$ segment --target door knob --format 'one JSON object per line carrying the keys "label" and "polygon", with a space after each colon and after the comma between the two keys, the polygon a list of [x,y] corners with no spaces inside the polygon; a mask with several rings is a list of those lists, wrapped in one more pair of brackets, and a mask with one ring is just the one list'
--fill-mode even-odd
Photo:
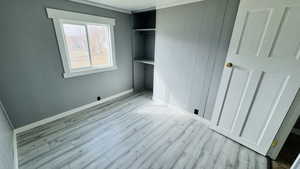
{"label": "door knob", "polygon": [[225,66],[228,68],[230,68],[234,65],[230,62],[228,62],[228,64],[227,62]]}

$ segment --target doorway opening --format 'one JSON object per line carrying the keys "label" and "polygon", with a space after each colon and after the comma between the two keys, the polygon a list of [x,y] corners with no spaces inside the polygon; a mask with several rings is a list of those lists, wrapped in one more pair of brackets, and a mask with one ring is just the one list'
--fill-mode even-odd
{"label": "doorway opening", "polygon": [[275,169],[290,169],[300,152],[300,118],[298,118],[298,119],[292,130],[289,135],[282,148],[276,160],[272,162],[272,168]]}

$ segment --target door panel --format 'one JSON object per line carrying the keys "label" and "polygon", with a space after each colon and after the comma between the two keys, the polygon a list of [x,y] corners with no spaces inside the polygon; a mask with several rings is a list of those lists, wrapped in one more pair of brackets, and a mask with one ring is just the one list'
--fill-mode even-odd
{"label": "door panel", "polygon": [[244,90],[244,84],[247,82],[248,72],[237,68],[232,70],[232,73],[228,90],[227,89],[226,99],[224,100],[224,104],[222,112],[222,116],[220,116],[220,118],[219,125],[223,127],[225,129],[231,131],[233,126],[234,118],[236,115],[238,107],[239,109],[240,100],[242,97]]}
{"label": "door panel", "polygon": [[267,152],[276,134],[279,129],[281,124],[291,105],[296,95],[299,88],[299,79],[297,78],[287,77],[278,95],[270,112],[271,113],[269,118],[263,131],[260,136],[260,138],[257,143],[256,145],[258,145],[263,152]]}
{"label": "door panel", "polygon": [[[285,77],[275,74],[264,73],[262,76],[260,83],[258,85],[257,89],[256,94],[253,98],[253,100],[252,104],[249,109],[248,116],[246,120],[245,125],[241,132],[240,136],[251,142],[253,142],[257,143],[263,130],[270,115],[270,112],[275,104],[276,99],[279,95],[281,89],[284,83],[285,79]],[[255,131],[257,132],[253,132],[253,130]]]}
{"label": "door panel", "polygon": [[264,33],[267,26],[269,15],[270,17],[270,10],[248,10],[246,14],[244,23],[242,30],[240,39],[238,45],[236,54],[247,55],[257,56],[259,52],[262,39]]}
{"label": "door panel", "polygon": [[273,49],[270,55],[270,57],[290,57],[291,59],[295,59],[299,60],[300,54],[300,40],[299,36],[294,36],[300,34],[300,29],[298,24],[300,23],[300,7],[287,7],[286,9],[285,7],[284,15],[282,19],[282,24],[279,29],[277,36],[277,39],[275,40]]}
{"label": "door panel", "polygon": [[283,1],[279,0],[243,0],[240,5],[232,37],[226,61],[233,64],[228,64],[224,69],[211,124],[211,127],[217,131],[264,155],[266,154],[300,86],[300,65],[299,61],[300,57],[300,1],[292,0]]}

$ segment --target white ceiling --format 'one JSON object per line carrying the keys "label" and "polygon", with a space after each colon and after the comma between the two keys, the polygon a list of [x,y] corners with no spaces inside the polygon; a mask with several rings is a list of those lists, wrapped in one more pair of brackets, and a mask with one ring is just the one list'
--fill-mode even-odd
{"label": "white ceiling", "polygon": [[88,4],[89,5],[97,6],[111,9],[116,10],[122,12],[130,13],[131,12],[141,11],[151,9],[159,8],[163,8],[180,5],[199,1],[203,1],[201,0],[71,0],[71,1]]}

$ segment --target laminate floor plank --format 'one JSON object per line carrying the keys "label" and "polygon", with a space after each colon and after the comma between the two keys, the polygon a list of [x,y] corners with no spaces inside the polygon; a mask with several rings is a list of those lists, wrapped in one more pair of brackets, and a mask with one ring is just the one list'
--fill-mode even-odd
{"label": "laminate floor plank", "polygon": [[[120,131],[114,130],[109,130],[105,131],[101,130],[95,130],[91,132],[88,132],[90,133],[84,135],[84,137],[80,136],[77,137],[68,143],[66,143],[62,144],[57,147],[56,147],[49,152],[43,152],[38,154],[41,154],[37,157],[37,161],[40,161],[34,164],[38,164],[41,161],[45,161],[46,159],[51,160],[62,155],[67,156],[66,152],[75,152],[76,147],[77,151],[81,151],[85,147],[91,144],[95,141],[101,139],[105,139],[109,137],[115,137],[116,135],[119,136],[118,133],[122,132],[126,132],[125,131],[119,130]],[[124,129],[126,129],[130,126],[135,125],[141,125],[145,119],[139,118],[135,118],[137,119],[131,119],[134,121],[128,121],[128,125],[124,125]],[[44,160],[39,160],[39,159],[43,159]],[[138,120],[138,123],[134,123],[137,122]]]}
{"label": "laminate floor plank", "polygon": [[[180,121],[176,121],[175,119],[174,125],[170,126],[170,130],[168,130],[168,132],[161,137],[154,137],[148,140],[143,141],[146,142],[143,144],[151,144],[147,146],[141,145],[142,148],[136,147],[136,150],[134,149],[131,150],[131,153],[133,153],[135,158],[134,158],[131,160],[127,160],[123,158],[121,158],[121,162],[124,164],[118,165],[117,163],[110,168],[125,168],[123,169],[130,168],[138,168],[143,162],[147,160],[147,157],[151,156],[161,145],[169,140],[170,143],[171,139],[171,138],[176,136],[177,134],[174,133],[179,133],[182,131],[182,127],[183,125],[187,125],[190,123],[182,119]],[[151,143],[149,143],[149,141],[154,141]]]}
{"label": "laminate floor plank", "polygon": [[[96,152],[97,155],[94,155],[99,158],[97,159],[91,160],[89,163],[85,164],[78,168],[85,168],[89,169],[96,168],[106,168],[110,166],[113,162],[126,155],[130,152],[131,149],[134,149],[134,147],[139,145],[143,139],[149,139],[149,135],[150,137],[155,131],[163,129],[163,126],[167,126],[162,123],[152,123],[152,127],[147,130],[138,132],[135,136],[131,137],[120,144],[115,146],[104,154],[100,154]],[[78,166],[78,162],[74,165],[70,164],[72,168],[77,169],[79,165]]]}
{"label": "laminate floor plank", "polygon": [[211,130],[208,126],[191,114],[187,114],[152,101],[152,93],[142,92],[93,107],[44,125],[35,128],[18,134],[17,138],[19,169],[267,169],[267,159],[255,152]]}
{"label": "laminate floor plank", "polygon": [[19,146],[24,146],[24,144],[27,144],[33,141],[36,142],[37,139],[46,137],[47,135],[54,134],[59,131],[61,130],[66,131],[66,129],[76,126],[78,124],[79,124],[81,128],[83,126],[90,121],[96,120],[96,117],[100,116],[100,117],[104,118],[113,114],[116,112],[118,112],[125,107],[127,108],[128,105],[139,104],[140,101],[146,101],[148,97],[142,98],[144,99],[139,98],[140,94],[136,94],[136,95],[130,97],[130,98],[123,100],[117,101],[106,106],[95,106],[99,108],[98,109],[94,108],[91,108],[80,112],[55,121],[35,128],[31,130],[23,132],[17,135],[18,143]]}
{"label": "laminate floor plank", "polygon": [[111,116],[115,115],[116,112],[120,112],[121,109],[126,114],[126,110],[130,112],[130,108],[134,108],[139,107],[135,104],[143,104],[140,102],[146,102],[146,99],[141,99],[137,101],[132,103],[126,103],[120,104],[110,108],[110,104],[109,107],[105,107],[101,109],[89,112],[91,114],[87,114],[87,112],[85,112],[76,113],[76,117],[74,114],[71,119],[71,117],[66,117],[67,119],[63,121],[57,122],[52,122],[56,124],[55,127],[51,127],[47,130],[44,130],[40,131],[36,129],[35,129],[31,132],[33,132],[32,137],[25,137],[28,139],[21,139],[22,143],[20,146],[23,147],[25,146],[23,145],[30,144],[32,139],[33,141],[34,139],[34,144],[38,140],[44,139],[48,137],[53,135],[57,136],[57,133],[61,132],[65,133],[75,128],[82,127],[91,123],[97,121],[101,119],[108,118]]}
{"label": "laminate floor plank", "polygon": [[204,134],[206,134],[209,129],[206,127],[202,126],[202,127],[199,131],[195,137],[192,141],[192,142],[182,153],[179,159],[175,163],[173,168],[176,169],[180,169],[187,168],[189,162],[193,161],[194,159],[195,161],[197,160],[195,156],[194,155],[195,149],[201,141],[202,137],[203,139]]}
{"label": "laminate floor plank", "polygon": [[[85,153],[85,152],[89,152],[89,150],[93,150],[93,145],[102,147],[100,143],[100,145],[95,145],[99,143],[97,142],[102,140],[101,144],[102,142],[103,149],[108,147],[107,142],[111,144],[115,143],[116,141],[120,140],[125,137],[125,138],[128,137],[137,130],[144,127],[150,123],[150,119],[145,122],[145,120],[141,120],[137,122],[133,121],[133,123],[130,122],[127,126],[123,126],[120,130],[116,132],[115,130],[109,130],[103,133],[98,136],[94,136],[94,138],[92,139],[85,138],[83,139],[78,139],[74,140],[69,144],[59,148],[60,149],[55,149],[34,159],[36,161],[34,162],[29,162],[35,166],[39,166],[39,168],[43,168],[40,166],[44,166],[51,165],[50,161],[53,163],[58,163],[58,161],[60,161],[64,162],[66,158],[72,159]],[[30,168],[33,166],[29,167]]]}
{"label": "laminate floor plank", "polygon": [[[91,130],[96,127],[98,126],[107,125],[112,122],[121,118],[123,118],[128,115],[127,112],[122,113],[124,114],[119,114],[110,116],[97,121],[98,120],[89,121],[89,123],[84,125],[87,125],[85,126],[78,126],[73,128],[67,129],[63,131],[57,132],[57,133],[50,136],[46,136],[42,139],[36,141],[30,144],[32,144],[33,145],[38,143],[38,141],[42,141],[38,144],[51,144],[52,142],[54,143],[62,137],[64,137],[70,135],[74,135],[74,133],[77,133]],[[22,147],[27,148],[28,146],[28,150],[26,151],[30,151],[30,148],[33,148],[29,145],[27,145]],[[25,151],[24,149],[23,151]],[[132,109],[131,110],[132,112]],[[132,117],[132,114],[131,115]]]}
{"label": "laminate floor plank", "polygon": [[[133,106],[128,106],[124,109],[122,114],[119,113],[103,118],[97,120],[97,117],[93,117],[93,120],[90,120],[81,125],[77,126],[73,128],[69,128],[64,130],[58,131],[54,134],[48,135],[26,145],[23,145],[19,150],[20,159],[22,162],[22,156],[23,154],[27,154],[26,156],[32,152],[29,152],[37,149],[43,145],[49,145],[52,147],[62,142],[63,137],[69,137],[70,140],[70,135],[74,137],[74,136],[78,136],[75,134],[83,131],[83,133],[85,133],[90,130],[100,125],[104,125],[102,127],[117,119],[126,115],[127,115],[128,111],[132,111],[137,107],[132,105]],[[135,114],[131,114],[132,117]],[[131,108],[128,110],[126,109]],[[82,135],[83,134],[79,135],[82,136]],[[39,154],[34,154],[37,155]]]}
{"label": "laminate floor plank", "polygon": [[[173,122],[173,123],[169,125],[165,125],[165,127],[160,130],[156,132],[153,132],[155,133],[147,138],[147,139],[128,151],[128,154],[119,158],[112,163],[108,166],[105,168],[110,169],[116,169],[127,168],[135,161],[154,145],[157,141],[157,138],[162,138],[167,136],[171,129],[176,127],[176,123]],[[169,121],[165,122],[168,123],[172,123]]]}
{"label": "laminate floor plank", "polygon": [[181,125],[175,130],[164,140],[158,144],[154,145],[151,149],[138,159],[133,165],[128,168],[132,169],[137,169],[152,168],[152,167],[158,160],[165,151],[175,142],[186,133],[186,130],[191,127],[194,122],[195,121],[190,121],[186,123],[182,125]]}

